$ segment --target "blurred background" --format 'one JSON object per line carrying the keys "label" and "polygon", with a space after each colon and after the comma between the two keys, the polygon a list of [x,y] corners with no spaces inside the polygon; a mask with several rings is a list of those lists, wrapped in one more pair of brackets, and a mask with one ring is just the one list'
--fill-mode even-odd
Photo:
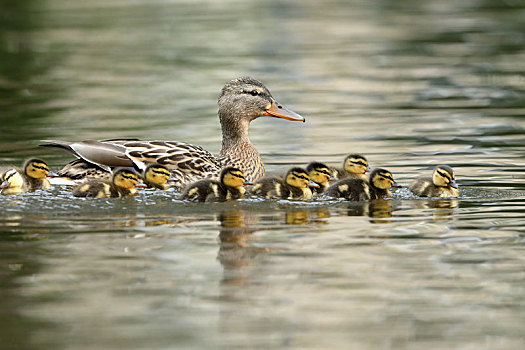
{"label": "blurred background", "polygon": [[387,167],[403,185],[443,162],[453,167],[462,190],[459,200],[417,200],[404,189],[395,193],[393,200],[362,204],[321,201],[298,203],[243,201],[235,204],[189,205],[172,200],[174,195],[149,192],[131,200],[74,201],[64,188],[0,200],[0,342],[5,349],[291,348],[422,349],[522,349],[525,342],[524,258],[525,52],[525,2],[520,0],[328,1],[41,0],[5,0],[0,3],[0,164],[21,164],[29,155],[44,158],[56,170],[73,158],[64,152],[37,147],[42,139],[84,140],[124,137],[186,141],[218,153],[221,139],[216,100],[224,83],[247,74],[264,82],[278,101],[307,118],[304,124],[263,117],[251,123],[251,137],[270,172],[283,172],[293,164],[304,165],[313,159],[339,165],[347,153],[363,153],[372,166]]}

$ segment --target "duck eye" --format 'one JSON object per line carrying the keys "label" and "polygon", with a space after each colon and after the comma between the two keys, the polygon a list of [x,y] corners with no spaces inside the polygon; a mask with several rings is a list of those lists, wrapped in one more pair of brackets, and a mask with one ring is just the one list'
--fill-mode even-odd
{"label": "duck eye", "polygon": [[258,90],[253,90],[249,93],[253,96],[258,96],[260,94]]}

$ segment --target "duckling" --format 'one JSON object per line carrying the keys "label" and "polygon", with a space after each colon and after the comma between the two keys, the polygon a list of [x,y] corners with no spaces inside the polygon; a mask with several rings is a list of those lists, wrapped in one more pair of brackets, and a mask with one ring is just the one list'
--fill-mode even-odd
{"label": "duckling", "polygon": [[284,180],[277,177],[267,177],[258,181],[252,189],[253,194],[264,197],[268,199],[310,199],[312,196],[312,190],[308,187],[319,187],[319,185],[310,180],[308,173],[303,169],[299,167],[293,167],[286,174]]}
{"label": "duckling", "polygon": [[34,191],[40,189],[48,189],[52,186],[47,178],[49,174],[49,169],[47,163],[39,159],[34,158],[26,161],[22,169],[17,167],[11,168],[3,168],[2,174],[0,177],[2,181],[0,185],[1,193],[6,195],[23,193],[29,191]]}
{"label": "duckling", "polygon": [[120,168],[115,170],[112,177],[111,182],[98,180],[89,180],[74,187],[72,192],[75,197],[98,198],[121,197],[135,195],[139,184],[138,174],[134,171],[126,168]]}
{"label": "duckling", "polygon": [[217,202],[241,198],[245,193],[245,189],[242,185],[250,185],[254,184],[246,180],[244,174],[240,169],[233,167],[225,167],[220,174],[220,180],[204,179],[191,184],[184,189],[179,199],[184,200],[188,200],[198,202]]}
{"label": "duckling", "polygon": [[155,188],[163,190],[167,190],[173,186],[168,182],[172,180],[170,173],[167,167],[157,164],[151,164],[146,167],[143,173],[143,180],[146,185],[151,188]]}
{"label": "duckling", "polygon": [[373,170],[370,174],[368,182],[364,180],[351,178],[340,180],[328,188],[325,194],[332,197],[344,198],[348,200],[355,201],[384,198],[391,196],[390,187],[402,187],[396,183],[392,175],[387,169],[378,168]]}
{"label": "duckling", "polygon": [[23,193],[28,190],[28,186],[21,173],[16,169],[9,169],[2,174],[0,178],[1,183],[0,184],[0,193],[3,195],[11,195]]}
{"label": "duckling", "polygon": [[316,162],[312,162],[307,165],[306,171],[307,171],[310,179],[314,182],[320,186],[311,188],[312,194],[318,194],[324,192],[329,186],[329,181],[334,181],[338,179],[332,175],[329,167],[322,163]]}
{"label": "duckling", "polygon": [[432,178],[420,178],[416,180],[409,186],[409,190],[419,197],[455,197],[459,196],[458,186],[455,180],[455,175],[453,169],[446,165],[439,165],[434,169]]}
{"label": "duckling", "polygon": [[363,156],[358,154],[351,154],[344,158],[343,164],[343,168],[333,168],[334,175],[341,179],[351,178],[358,179],[366,180],[366,176],[365,173],[370,171],[367,159]]}

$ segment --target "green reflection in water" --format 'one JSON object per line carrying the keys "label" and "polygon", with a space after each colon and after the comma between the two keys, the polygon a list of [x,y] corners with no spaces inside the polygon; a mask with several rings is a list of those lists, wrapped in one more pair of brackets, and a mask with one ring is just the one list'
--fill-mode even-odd
{"label": "green reflection in water", "polygon": [[40,20],[41,6],[43,2],[28,0],[4,1],[0,6],[0,10],[2,18],[0,22],[0,104],[1,108],[0,117],[0,156],[13,157],[17,159],[34,151],[35,140],[48,136],[45,132],[38,130],[46,124],[46,118],[58,109],[46,106],[46,102],[52,99],[59,91],[56,86],[52,88],[43,78],[52,65],[60,61],[58,53],[42,52],[42,45],[37,34],[41,27]]}

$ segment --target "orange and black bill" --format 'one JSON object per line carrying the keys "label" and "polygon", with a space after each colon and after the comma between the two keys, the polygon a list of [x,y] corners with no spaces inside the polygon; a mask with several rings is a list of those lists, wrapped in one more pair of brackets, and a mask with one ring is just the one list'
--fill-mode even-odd
{"label": "orange and black bill", "polygon": [[272,117],[280,118],[292,121],[300,121],[305,122],[305,118],[298,114],[290,110],[284,106],[278,103],[277,101],[273,100],[271,105],[270,106],[264,113],[264,115]]}

